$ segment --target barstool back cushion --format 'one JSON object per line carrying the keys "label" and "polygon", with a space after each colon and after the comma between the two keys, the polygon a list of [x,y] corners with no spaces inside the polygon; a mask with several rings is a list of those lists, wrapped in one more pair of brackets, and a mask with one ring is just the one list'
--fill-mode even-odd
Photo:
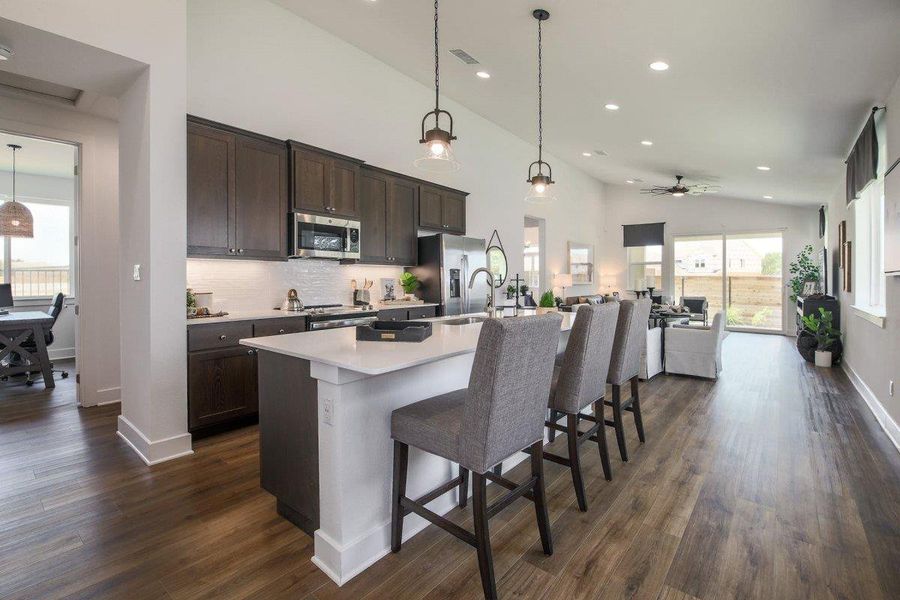
{"label": "barstool back cushion", "polygon": [[651,301],[648,297],[637,300],[625,300],[621,301],[607,382],[614,385],[621,385],[639,373],[641,357],[646,344],[646,333],[651,307]]}
{"label": "barstool back cushion", "polygon": [[613,302],[604,304],[585,306],[578,311],[569,337],[561,367],[556,388],[550,404],[551,408],[573,414],[604,396],[619,312],[619,303]]}
{"label": "barstool back cushion", "polygon": [[503,319],[489,319],[482,324],[469,383],[460,436],[460,465],[477,473],[485,473],[496,464],[518,451],[543,438],[543,430],[562,318],[557,312],[543,315]]}

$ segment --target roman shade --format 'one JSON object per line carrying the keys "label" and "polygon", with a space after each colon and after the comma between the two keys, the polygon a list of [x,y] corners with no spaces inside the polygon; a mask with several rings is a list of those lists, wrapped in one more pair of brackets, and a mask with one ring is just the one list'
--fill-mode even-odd
{"label": "roman shade", "polygon": [[623,225],[624,233],[624,247],[653,246],[659,246],[664,245],[664,222],[658,223],[651,223],[627,225]]}
{"label": "roman shade", "polygon": [[878,143],[874,117],[877,108],[874,108],[855,144],[846,162],[846,200],[848,204],[857,198],[868,183],[877,178],[878,153]]}

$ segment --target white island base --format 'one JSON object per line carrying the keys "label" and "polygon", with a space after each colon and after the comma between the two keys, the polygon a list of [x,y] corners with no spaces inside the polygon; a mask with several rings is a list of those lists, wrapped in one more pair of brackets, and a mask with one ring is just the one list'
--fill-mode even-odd
{"label": "white island base", "polygon": [[[456,326],[434,323],[432,337],[420,343],[356,342],[354,329],[341,329],[241,340],[243,344],[260,349],[260,426],[263,485],[278,497],[278,492],[266,483],[266,441],[277,436],[269,430],[280,429],[282,434],[291,426],[266,419],[266,406],[274,401],[267,396],[266,377],[291,377],[284,370],[307,370],[317,389],[318,477],[318,527],[314,532],[314,563],[340,586],[390,552],[390,537],[393,442],[389,434],[392,410],[434,396],[467,387],[481,324]],[[417,497],[456,477],[459,466],[444,459],[410,447],[407,495]],[[457,493],[447,493],[428,505],[431,510],[442,515],[457,505]],[[430,524],[413,513],[404,520],[404,539],[408,539]],[[278,403],[302,402],[303,385],[286,390],[282,384]],[[566,316],[561,332],[560,347],[564,348],[572,320]],[[504,471],[528,457],[520,453],[504,462]],[[266,368],[267,361],[278,360],[278,369]],[[290,457],[279,457],[279,462],[290,464]]]}

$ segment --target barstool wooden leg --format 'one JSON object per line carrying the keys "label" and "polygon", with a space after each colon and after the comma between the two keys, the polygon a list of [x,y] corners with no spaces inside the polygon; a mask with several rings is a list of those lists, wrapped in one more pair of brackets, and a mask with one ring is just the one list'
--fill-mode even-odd
{"label": "barstool wooden leg", "polygon": [[[559,420],[560,416],[557,410],[550,409],[550,416],[549,420],[551,423],[555,423]],[[554,441],[556,436],[557,431],[551,428],[548,432],[548,439],[551,444]]]}
{"label": "barstool wooden leg", "polygon": [[464,509],[467,505],[469,475],[469,470],[461,466],[460,465],[459,470],[461,481],[458,488],[458,506]]}
{"label": "barstool wooden leg", "polygon": [[628,457],[624,433],[621,403],[621,385],[612,385],[612,404],[614,425],[617,441],[619,447],[621,458],[624,462],[628,462]]}
{"label": "barstool wooden leg", "polygon": [[596,434],[603,471],[606,480],[611,481],[612,477],[609,456],[609,452],[606,439],[605,431],[604,402],[602,398],[594,402],[594,416],[600,425]]}
{"label": "barstool wooden leg", "polygon": [[537,521],[542,543],[544,553],[547,555],[552,555],[553,551],[548,512],[546,500],[544,474],[543,473],[543,441],[534,444],[530,447],[529,451],[531,459],[531,474],[538,479],[533,488],[534,501]]}
{"label": "barstool wooden leg", "polygon": [[484,595],[487,600],[495,600],[497,597],[488,524],[486,483],[487,479],[483,474],[473,473],[473,503],[474,523],[477,554]]}
{"label": "barstool wooden leg", "polygon": [[567,414],[567,434],[570,468],[576,493],[579,509],[583,512],[587,512],[587,507],[580,463],[580,458],[578,434],[578,414]]}
{"label": "barstool wooden leg", "polygon": [[644,432],[640,407],[638,377],[636,376],[631,379],[631,389],[633,401],[631,406],[640,443],[645,443]]}
{"label": "barstool wooden leg", "polygon": [[405,496],[406,490],[408,459],[408,445],[394,439],[393,466],[392,507],[391,549],[394,553],[399,552],[402,543],[403,515],[403,509],[401,505],[401,497]]}

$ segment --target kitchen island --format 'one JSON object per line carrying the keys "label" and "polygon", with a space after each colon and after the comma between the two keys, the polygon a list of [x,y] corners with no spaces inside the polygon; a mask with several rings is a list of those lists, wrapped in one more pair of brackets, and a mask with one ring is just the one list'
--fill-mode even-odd
{"label": "kitchen island", "polygon": [[[482,324],[448,325],[455,317],[433,319],[433,335],[421,343],[381,342],[357,342],[354,327],[241,340],[241,344],[257,349],[259,364],[260,466],[262,487],[277,497],[277,512],[314,537],[314,562],[340,586],[389,552],[392,465],[391,412],[397,408],[467,386]],[[457,476],[457,466],[445,459],[410,449],[407,493],[414,498]],[[428,507],[441,515],[455,506],[456,498],[450,492],[433,501]],[[405,540],[422,530],[429,523],[416,515],[407,516],[404,529]],[[564,314],[560,335],[560,349],[565,347],[575,314]],[[505,462],[504,470],[527,457],[521,453]]]}

